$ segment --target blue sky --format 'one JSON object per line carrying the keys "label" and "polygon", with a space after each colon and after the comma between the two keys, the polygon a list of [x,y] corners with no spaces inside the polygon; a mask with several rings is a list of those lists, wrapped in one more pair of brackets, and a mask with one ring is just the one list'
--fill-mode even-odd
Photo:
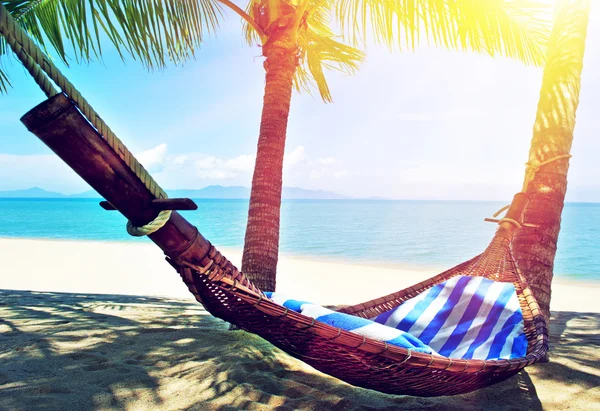
{"label": "blue sky", "polygon": [[[405,199],[510,200],[522,185],[543,70],[491,57],[424,48],[408,53],[391,53],[382,48],[371,47],[360,71],[352,77],[329,73],[334,104],[324,104],[317,95],[294,93],[289,123],[284,178],[284,185],[333,191],[352,196],[376,196]],[[264,83],[260,48],[245,45],[237,18],[229,16],[218,34],[197,52],[196,61],[149,73],[129,57],[124,65],[107,44],[103,63],[69,67],[64,72],[119,136],[166,189],[199,188],[212,184],[249,186],[256,147]],[[35,186],[66,193],[78,193],[89,187],[22,126],[18,118],[45,98],[17,63],[7,65],[14,88],[0,98],[0,190],[20,189]],[[600,77],[600,7],[592,10],[588,36],[580,104],[569,178],[568,201],[600,201],[597,160],[600,156]]]}

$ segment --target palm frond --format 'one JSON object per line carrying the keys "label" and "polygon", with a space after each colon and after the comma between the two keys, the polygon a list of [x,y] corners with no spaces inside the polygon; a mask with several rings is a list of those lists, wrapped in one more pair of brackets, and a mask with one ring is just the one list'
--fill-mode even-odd
{"label": "palm frond", "polygon": [[325,77],[325,70],[342,72],[346,74],[352,74],[357,70],[364,59],[364,53],[356,48],[338,41],[336,37],[330,28],[330,5],[319,0],[315,0],[317,7],[306,22],[306,27],[300,31],[299,44],[302,53],[299,67],[294,78],[295,85],[298,90],[304,90],[310,92],[316,86],[322,99],[326,102],[332,102],[332,96]]}
{"label": "palm frond", "polygon": [[[300,52],[300,63],[294,75],[294,85],[297,90],[312,93],[316,87],[324,102],[332,102],[332,96],[324,74],[326,70],[338,71],[348,74],[353,74],[364,59],[364,52],[341,42],[331,29],[332,11],[332,0],[308,0],[306,7],[306,20],[301,21],[298,31],[298,45]],[[243,31],[245,39],[249,45],[261,44],[261,40],[256,31],[249,24],[244,23]],[[260,21],[261,17],[256,14],[262,10],[260,0],[251,0],[247,6],[245,12],[256,21]]]}
{"label": "palm frond", "polygon": [[[243,24],[243,34],[246,41],[248,45],[252,46],[256,44],[262,44],[261,40],[258,34],[251,25],[245,22]],[[260,17],[255,14],[259,12],[257,7],[260,0],[250,0],[247,5],[245,10],[244,10],[246,14],[256,21],[258,21],[258,17]]]}
{"label": "palm frond", "polygon": [[369,31],[376,42],[386,44],[391,46],[394,42],[395,38],[395,27],[399,21],[401,0],[335,0],[335,13],[345,40],[355,47],[366,44]]}
{"label": "palm frond", "polygon": [[296,88],[311,92],[313,87],[316,86],[322,99],[326,102],[333,102],[329,87],[326,80],[325,71],[338,71],[350,75],[357,71],[364,58],[364,53],[355,48],[339,42],[333,37],[318,35],[309,32],[301,38],[301,42],[306,44],[303,48],[305,54],[302,59],[299,68],[296,73],[295,80]]}
{"label": "palm frond", "polygon": [[543,63],[552,20],[552,8],[549,4],[534,0],[335,0],[336,13],[344,38],[354,46],[365,45],[368,38],[391,47],[414,49],[424,38],[428,44],[455,50],[466,50],[514,58],[533,65],[539,65]]}
{"label": "palm frond", "polygon": [[[12,15],[38,44],[47,51],[51,48],[67,66],[72,58],[79,63],[102,58],[103,34],[116,49],[122,58],[127,54],[138,60],[147,68],[163,67],[169,62],[179,63],[192,57],[206,35],[216,31],[222,16],[222,5],[216,0],[0,0]],[[6,87],[6,74],[0,70],[0,91]],[[0,58],[7,53],[6,43],[0,43]]]}
{"label": "palm frond", "polygon": [[10,85],[9,79],[3,69],[2,62],[2,56],[7,53],[8,46],[4,38],[0,35],[0,94],[6,93],[7,89]]}
{"label": "palm frond", "polygon": [[458,37],[457,45],[460,49],[519,59],[527,64],[540,65],[545,61],[547,45],[550,35],[552,19],[552,8],[547,4],[525,0],[488,0],[484,2],[471,1],[467,2],[463,0],[461,5],[452,10],[454,30]]}

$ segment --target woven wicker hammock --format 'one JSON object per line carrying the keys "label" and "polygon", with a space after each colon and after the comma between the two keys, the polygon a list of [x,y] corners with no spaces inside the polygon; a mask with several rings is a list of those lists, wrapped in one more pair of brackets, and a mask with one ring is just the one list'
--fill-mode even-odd
{"label": "woven wicker hammock", "polygon": [[[366,318],[372,318],[399,305],[422,292],[455,276],[478,276],[514,284],[521,307],[528,344],[527,356],[509,360],[466,360],[413,352],[330,326],[292,311],[271,301],[205,239],[196,228],[175,211],[162,220],[162,227],[148,235],[165,253],[168,262],[176,269],[194,296],[212,314],[264,338],[291,355],[324,372],[354,385],[388,393],[424,396],[454,395],[485,387],[514,375],[526,366],[544,360],[548,347],[547,328],[539,307],[515,261],[511,248],[512,233],[519,228],[528,199],[522,192],[516,198],[487,249],[479,256],[412,287],[368,302],[344,308],[342,312]],[[22,122],[97,191],[135,225],[146,225],[167,210],[188,208],[184,200],[169,200],[164,192],[73,86],[31,40],[11,17],[4,7],[0,5],[0,33],[49,98],[24,116]],[[49,78],[60,88],[61,92],[56,91]]]}
{"label": "woven wicker hammock", "polygon": [[171,261],[195,297],[214,315],[262,337],[281,349],[321,371],[355,385],[387,393],[423,396],[453,395],[467,392],[499,382],[515,374],[526,366],[544,359],[548,348],[546,324],[537,304],[516,264],[510,248],[512,231],[503,223],[484,253],[428,280],[401,291],[364,303],[344,308],[342,312],[368,318],[372,318],[399,305],[435,285],[459,275],[481,276],[497,281],[506,281],[514,284],[523,314],[528,345],[527,356],[518,359],[492,361],[455,359],[420,353],[415,353],[324,324],[278,305],[263,297],[244,276],[212,246],[205,259],[206,267],[193,266],[184,261]]}

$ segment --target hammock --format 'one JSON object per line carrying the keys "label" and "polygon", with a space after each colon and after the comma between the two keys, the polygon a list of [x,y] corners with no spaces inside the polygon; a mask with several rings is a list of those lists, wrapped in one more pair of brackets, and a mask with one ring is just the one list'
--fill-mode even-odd
{"label": "hammock", "polygon": [[[505,380],[527,366],[544,360],[548,349],[548,335],[545,320],[511,251],[512,234],[523,225],[523,213],[529,198],[523,193],[517,193],[505,217],[498,221],[499,227],[490,244],[482,254],[414,286],[367,302],[344,308],[338,312],[368,319],[375,319],[445,282],[457,277],[482,277],[497,283],[513,284],[523,323],[523,334],[527,344],[524,355],[508,359],[490,359],[454,358],[434,353],[419,352],[334,326],[290,309],[268,298],[187,221],[176,210],[195,208],[189,199],[167,199],[167,195],[85,100],[12,18],[4,7],[0,4],[0,33],[49,99],[25,114],[21,121],[100,194],[108,200],[102,207],[119,210],[129,221],[128,232],[134,235],[146,235],[164,251],[167,260],[177,271],[193,295],[213,315],[260,336],[286,352],[319,370],[354,385],[387,393],[426,396],[452,395],[469,392]],[[52,82],[61,89],[58,93]]]}

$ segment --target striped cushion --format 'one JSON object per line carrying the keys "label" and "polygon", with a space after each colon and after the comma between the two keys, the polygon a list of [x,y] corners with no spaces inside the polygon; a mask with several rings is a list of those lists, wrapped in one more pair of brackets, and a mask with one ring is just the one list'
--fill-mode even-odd
{"label": "striped cushion", "polygon": [[475,359],[506,359],[520,357],[526,355],[527,341],[524,331],[523,318],[514,286],[510,283],[497,282],[481,277],[459,276],[439,284],[411,299],[396,308],[374,318],[375,322],[407,332],[418,338],[441,355],[454,358]]}
{"label": "striped cushion", "polygon": [[289,309],[332,326],[346,330],[365,337],[384,342],[414,351],[430,354],[434,352],[426,345],[410,334],[403,331],[382,325],[367,319],[333,311],[318,305],[303,301],[293,300],[280,293],[264,293],[273,301]]}

